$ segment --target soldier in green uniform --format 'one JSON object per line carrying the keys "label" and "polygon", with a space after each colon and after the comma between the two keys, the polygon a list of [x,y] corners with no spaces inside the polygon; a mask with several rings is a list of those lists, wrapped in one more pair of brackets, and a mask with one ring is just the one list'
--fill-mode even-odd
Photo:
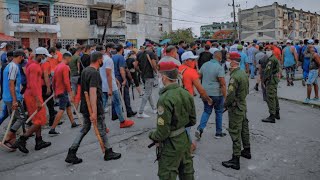
{"label": "soldier in green uniform", "polygon": [[267,65],[264,74],[265,80],[264,78],[264,83],[266,87],[267,102],[269,110],[270,116],[267,118],[262,120],[262,122],[269,123],[275,123],[275,119],[280,119],[279,107],[279,103],[277,95],[277,91],[279,80],[278,76],[279,70],[279,63],[277,59],[273,54],[271,47],[267,47],[266,49],[266,53],[268,57]]}
{"label": "soldier in green uniform", "polygon": [[158,174],[160,180],[176,180],[178,175],[180,180],[194,180],[194,175],[193,162],[190,150],[191,142],[189,139],[185,128],[193,126],[196,124],[196,115],[194,101],[190,94],[176,83],[178,76],[178,66],[172,62],[163,62],[159,64],[159,71],[162,75],[162,81],[165,86],[160,92],[160,95],[157,106],[158,115],[157,120],[157,129],[149,134],[149,138],[155,142],[157,146],[157,157],[159,169]]}
{"label": "soldier in green uniform", "polygon": [[[224,107],[228,110],[229,122],[229,126],[228,130],[230,135],[233,142],[233,152],[232,159],[228,161],[222,162],[222,165],[228,168],[239,170],[240,168],[240,163],[239,159],[241,155],[243,158],[251,159],[250,141],[249,132],[248,120],[246,116],[247,109],[246,100],[249,90],[249,82],[247,74],[243,71],[240,70],[239,66],[241,59],[240,54],[236,52],[230,53],[231,66],[230,71],[231,69],[230,79],[228,89],[228,93]],[[241,142],[244,148],[241,152]]]}

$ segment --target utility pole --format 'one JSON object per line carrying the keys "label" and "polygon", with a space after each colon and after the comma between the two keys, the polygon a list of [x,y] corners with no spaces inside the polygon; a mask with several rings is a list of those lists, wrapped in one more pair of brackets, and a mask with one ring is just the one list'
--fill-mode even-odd
{"label": "utility pole", "polygon": [[[233,1],[232,4],[228,4],[228,6],[232,6],[233,7],[233,11],[234,25],[235,33],[237,33],[239,37],[239,35],[237,29],[236,14],[236,9],[234,8],[239,7],[240,7],[240,4],[235,5],[237,4],[235,4],[235,0],[231,0]],[[236,36],[235,34],[235,38],[236,40]]]}

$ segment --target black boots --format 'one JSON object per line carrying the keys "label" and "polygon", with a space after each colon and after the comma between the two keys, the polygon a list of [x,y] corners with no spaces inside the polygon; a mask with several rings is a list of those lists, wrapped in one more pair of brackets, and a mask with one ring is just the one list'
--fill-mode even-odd
{"label": "black boots", "polygon": [[222,165],[227,168],[233,168],[231,169],[239,170],[240,168],[240,163],[239,156],[235,156],[233,155],[231,160],[222,162]]}
{"label": "black boots", "polygon": [[116,160],[120,158],[121,158],[121,154],[119,153],[117,153],[113,152],[112,148],[108,149],[105,151],[105,153],[104,160],[107,161],[112,160]]}
{"label": "black boots", "polygon": [[22,136],[13,144],[12,148],[18,148],[21,152],[25,153],[29,153],[29,151],[26,147],[26,142],[28,138],[29,137]]}
{"label": "black boots", "polygon": [[271,115],[267,118],[262,120],[262,122],[269,123],[275,123],[275,117],[276,119],[275,115]]}
{"label": "black boots", "polygon": [[280,120],[280,115],[279,111],[277,111],[275,117],[275,119]]}
{"label": "black boots", "polygon": [[251,159],[252,157],[251,156],[251,152],[250,148],[244,148],[241,152],[241,156],[247,159]]}
{"label": "black boots", "polygon": [[77,164],[82,163],[82,159],[77,157],[76,154],[76,153],[78,149],[79,148],[69,148],[68,154],[65,160],[65,162],[73,164]]}
{"label": "black boots", "polygon": [[37,151],[47,147],[51,146],[51,142],[46,142],[42,140],[42,137],[36,137],[36,141],[35,150]]}

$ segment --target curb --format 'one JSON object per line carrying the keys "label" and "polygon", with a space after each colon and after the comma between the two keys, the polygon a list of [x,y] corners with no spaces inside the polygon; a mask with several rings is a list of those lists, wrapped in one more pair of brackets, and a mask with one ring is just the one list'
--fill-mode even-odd
{"label": "curb", "polygon": [[287,101],[302,105],[307,106],[309,106],[313,108],[319,108],[320,110],[320,104],[316,104],[310,103],[307,104],[303,102],[298,100],[294,100],[282,97],[278,97],[278,99]]}

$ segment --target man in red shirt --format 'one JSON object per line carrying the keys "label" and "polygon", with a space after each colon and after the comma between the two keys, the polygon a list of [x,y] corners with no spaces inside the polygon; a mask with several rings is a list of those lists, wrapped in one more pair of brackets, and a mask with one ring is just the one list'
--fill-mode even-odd
{"label": "man in red shirt", "polygon": [[[41,63],[42,74],[43,72],[41,83],[42,81],[42,96],[43,100],[45,100],[51,96],[53,92],[52,89],[52,85],[51,78],[52,80],[51,71],[51,61],[55,59],[51,58],[47,58],[47,60],[46,61]],[[48,109],[49,113],[49,126],[52,126],[53,122],[55,118],[56,111],[54,109],[54,102],[53,98],[49,100],[46,105]],[[54,47],[50,47],[52,48],[49,48],[49,53],[51,56],[51,57],[55,56],[56,49]]]}
{"label": "man in red shirt", "polygon": [[67,110],[67,114],[72,125],[71,128],[75,128],[79,125],[75,123],[72,113],[71,107],[71,103],[73,103],[74,99],[73,94],[71,89],[70,76],[70,69],[68,65],[71,60],[72,55],[70,55],[72,54],[68,52],[64,54],[63,55],[63,59],[61,63],[57,66],[55,71],[54,74],[53,81],[52,85],[54,90],[55,95],[59,100],[59,111],[56,116],[53,124],[50,131],[49,132],[50,135],[57,135],[61,133],[55,131],[56,126],[57,126],[60,121],[65,110]]}
{"label": "man in red shirt", "polygon": [[40,47],[35,50],[35,60],[29,61],[26,67],[26,71],[27,85],[26,90],[24,95],[24,99],[26,103],[29,116],[38,110],[38,112],[32,120],[33,124],[16,142],[13,147],[19,148],[19,150],[25,153],[30,152],[26,148],[26,141],[34,132],[36,135],[36,141],[35,150],[40,150],[47,147],[51,145],[51,142],[46,142],[42,140],[41,131],[41,127],[46,124],[46,109],[42,105],[43,101],[42,96],[42,90],[40,82],[42,78],[42,71],[40,66],[40,62],[47,56],[49,57],[51,56],[45,48]]}

